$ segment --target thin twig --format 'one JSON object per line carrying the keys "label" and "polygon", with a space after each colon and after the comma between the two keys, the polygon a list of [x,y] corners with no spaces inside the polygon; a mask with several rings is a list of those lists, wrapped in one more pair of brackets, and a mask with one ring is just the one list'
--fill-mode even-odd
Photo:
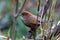
{"label": "thin twig", "polygon": [[37,9],[39,12],[40,8],[40,0],[38,0],[39,4],[38,2],[38,7]]}
{"label": "thin twig", "polygon": [[21,8],[16,17],[16,18],[20,15],[23,10],[27,0],[24,0],[24,2]]}
{"label": "thin twig", "polygon": [[[13,11],[12,18],[13,18],[13,27],[12,27],[12,40],[15,40],[14,37],[15,36],[16,19],[20,14],[21,13],[25,5],[26,2],[26,0],[24,1],[22,8],[20,9],[19,13],[17,14],[18,11],[18,0],[12,0],[14,2],[15,1],[16,2],[16,6],[14,4],[15,4],[15,3],[13,3],[13,5],[12,5],[12,11]],[[14,6],[15,6],[15,9],[14,9]],[[14,6],[13,6],[14,5]]]}
{"label": "thin twig", "polygon": [[[15,40],[14,36],[15,36],[16,18],[14,17],[14,14],[16,14],[18,10],[18,6],[17,5],[18,5],[18,0],[12,0],[12,20],[13,20],[13,26],[12,26],[12,40]],[[15,1],[16,2],[16,6],[14,4],[15,4],[15,3],[13,3]],[[14,5],[14,6],[13,6]],[[16,7],[16,8],[15,8]]]}
{"label": "thin twig", "polygon": [[[41,11],[40,9],[39,12],[38,17],[39,15],[42,20],[43,18],[51,4],[51,0],[46,0],[48,1],[45,0],[45,2],[42,8],[41,7]],[[41,24],[43,31],[43,40],[44,40],[44,34],[43,23],[41,23],[42,25]],[[40,2],[39,1],[39,3],[40,3]]]}
{"label": "thin twig", "polygon": [[[53,20],[54,22],[53,16],[55,5],[56,4],[56,0],[55,1],[55,2],[52,3],[51,8],[51,12],[49,13],[52,13],[50,17],[51,20],[52,18],[51,23],[51,27],[50,28],[52,28]],[[51,38],[51,40],[53,36],[54,38],[54,33]],[[49,30],[51,31],[52,29]]]}
{"label": "thin twig", "polygon": [[43,18],[47,11],[51,4],[51,0],[47,0],[44,4],[43,7],[44,9],[42,14],[42,18]]}
{"label": "thin twig", "polygon": [[16,1],[16,9],[15,10],[17,14],[18,11],[18,2],[19,4],[18,0],[14,0]]}
{"label": "thin twig", "polygon": [[51,12],[52,0],[51,0],[50,5],[49,12],[48,19],[49,21],[49,19],[51,15],[50,16]]}
{"label": "thin twig", "polygon": [[[39,4],[38,2],[38,8],[37,9],[39,13],[40,7],[40,0],[38,0]],[[38,13],[37,15],[36,26],[37,28],[38,26],[37,27],[38,22]],[[35,32],[34,40],[36,40],[36,29]]]}
{"label": "thin twig", "polygon": [[40,0],[38,0],[38,8],[37,9],[38,11],[36,23],[36,26],[37,28],[38,20],[40,8]]}

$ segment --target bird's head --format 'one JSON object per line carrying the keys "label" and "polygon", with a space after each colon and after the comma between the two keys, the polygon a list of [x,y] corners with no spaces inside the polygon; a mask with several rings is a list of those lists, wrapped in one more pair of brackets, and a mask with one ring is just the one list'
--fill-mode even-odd
{"label": "bird's head", "polygon": [[32,16],[33,15],[29,12],[27,11],[23,11],[25,12],[22,12],[21,17],[24,19],[26,19]]}

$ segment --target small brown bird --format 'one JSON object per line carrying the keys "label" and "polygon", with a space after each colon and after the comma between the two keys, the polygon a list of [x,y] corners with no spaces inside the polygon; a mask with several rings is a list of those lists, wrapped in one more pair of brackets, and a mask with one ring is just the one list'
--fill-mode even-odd
{"label": "small brown bird", "polygon": [[[26,26],[30,28],[30,30],[27,37],[30,38],[32,34],[35,38],[36,34],[36,31],[37,29],[40,25],[40,21],[38,20],[37,22],[37,16],[34,15],[27,11],[23,11],[25,12],[22,12],[21,17],[21,19]],[[36,25],[37,25],[37,26],[36,27]]]}

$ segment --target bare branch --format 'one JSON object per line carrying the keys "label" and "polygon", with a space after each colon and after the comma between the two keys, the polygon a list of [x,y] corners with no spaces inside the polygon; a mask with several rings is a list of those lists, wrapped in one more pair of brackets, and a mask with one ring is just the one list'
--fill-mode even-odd
{"label": "bare branch", "polygon": [[16,9],[15,10],[17,14],[18,11],[18,0],[14,0],[16,1]]}
{"label": "bare branch", "polygon": [[[47,1],[45,0],[44,3],[43,7],[41,9],[38,9],[39,10],[39,14],[37,16],[37,20],[39,16],[42,20],[48,9],[51,6],[51,2],[52,0],[47,0]],[[42,33],[43,33],[43,39],[44,39],[44,28],[43,27],[44,26],[44,23],[43,22],[41,22],[41,20],[40,21],[41,22],[41,25],[43,30],[42,30],[43,32]],[[39,8],[39,5],[38,5],[38,8]],[[39,2],[39,3],[41,3]],[[40,0],[39,0],[40,1]]]}
{"label": "bare branch", "polygon": [[16,18],[20,15],[23,10],[27,0],[25,0],[21,8],[16,17]]}
{"label": "bare branch", "polygon": [[[16,18],[15,18],[14,14],[16,14],[18,10],[18,0],[11,0],[12,1],[12,14],[11,16],[13,21],[13,26],[12,26],[12,40],[15,40],[14,36],[15,36],[15,28],[16,28]],[[15,2],[16,2],[16,6],[15,6]],[[16,8],[15,8],[16,7]]]}
{"label": "bare branch", "polygon": [[38,0],[39,4],[38,2],[38,6],[37,10],[39,11],[40,7],[40,0]]}
{"label": "bare branch", "polygon": [[[48,28],[46,34],[43,36],[47,37],[46,38],[46,40],[52,40],[52,37],[59,38],[60,36],[60,23],[59,25],[60,21],[59,20],[57,24],[53,24],[50,32],[50,27]],[[39,34],[41,35],[38,35],[36,39],[40,39],[39,40],[44,38],[42,37],[43,35]],[[53,35],[54,35],[54,36],[53,37]],[[44,40],[45,40],[45,39],[44,39]]]}
{"label": "bare branch", "polygon": [[43,6],[40,10],[39,8],[39,15],[42,19],[43,18],[51,4],[51,1],[53,0],[48,0],[46,1],[45,1]]}

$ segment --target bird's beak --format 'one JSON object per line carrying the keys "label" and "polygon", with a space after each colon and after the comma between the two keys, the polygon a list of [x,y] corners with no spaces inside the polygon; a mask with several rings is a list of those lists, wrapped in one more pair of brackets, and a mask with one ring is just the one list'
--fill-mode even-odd
{"label": "bird's beak", "polygon": [[21,14],[18,16],[23,17],[23,15]]}

